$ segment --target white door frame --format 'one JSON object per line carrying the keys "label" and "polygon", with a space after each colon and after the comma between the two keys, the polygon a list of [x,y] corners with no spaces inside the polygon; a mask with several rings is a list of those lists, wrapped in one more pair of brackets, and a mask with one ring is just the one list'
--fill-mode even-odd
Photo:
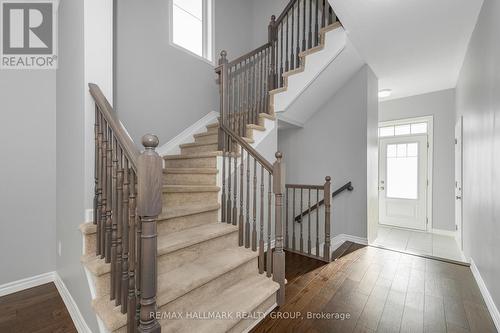
{"label": "white door frame", "polygon": [[[434,130],[433,121],[433,115],[418,117],[410,118],[398,119],[387,121],[383,121],[378,124],[379,128],[386,126],[401,125],[414,123],[427,122],[427,134],[429,146],[428,148],[427,169],[428,180],[427,193],[427,231],[430,232],[433,230],[432,197],[433,199],[433,128]],[[379,146],[379,157],[380,155],[380,144]]]}
{"label": "white door frame", "polygon": [[[455,225],[457,230],[456,239],[459,250],[463,252],[463,116],[459,116],[456,122],[455,127],[455,174],[454,178],[455,182]],[[457,148],[460,149],[458,157],[457,155]],[[457,205],[459,205],[459,208],[457,212]],[[460,174],[461,175],[457,175],[457,170]],[[459,168],[457,169],[457,165]]]}

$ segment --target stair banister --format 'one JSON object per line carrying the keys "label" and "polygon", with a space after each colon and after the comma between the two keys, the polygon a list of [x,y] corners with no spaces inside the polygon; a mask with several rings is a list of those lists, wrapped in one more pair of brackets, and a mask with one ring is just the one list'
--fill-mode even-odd
{"label": "stair banister", "polygon": [[113,109],[97,85],[89,83],[89,91],[95,102],[95,161],[94,222],[96,229],[96,254],[110,264],[110,300],[120,307],[121,312],[127,315],[127,332],[159,333],[161,329],[155,315],[157,308],[156,302],[157,284],[157,219],[162,209],[162,160],[155,150],[159,142],[156,136],[148,134],[143,137],[144,152],[140,152],[124,128]]}

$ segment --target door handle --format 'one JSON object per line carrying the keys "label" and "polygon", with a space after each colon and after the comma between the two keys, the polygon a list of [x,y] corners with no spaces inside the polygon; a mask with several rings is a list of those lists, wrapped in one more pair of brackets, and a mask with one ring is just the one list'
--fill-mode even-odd
{"label": "door handle", "polygon": [[460,196],[456,196],[456,200],[460,200],[463,198]]}

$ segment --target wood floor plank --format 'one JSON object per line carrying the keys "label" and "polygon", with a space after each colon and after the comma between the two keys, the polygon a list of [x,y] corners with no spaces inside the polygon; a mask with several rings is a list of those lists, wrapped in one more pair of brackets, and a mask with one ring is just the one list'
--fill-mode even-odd
{"label": "wood floor plank", "polygon": [[[468,267],[435,261],[388,250],[351,244],[342,256],[332,263],[319,265],[314,259],[287,253],[286,272],[288,283],[286,287],[286,304],[273,313],[301,313],[297,318],[273,318],[269,316],[251,331],[256,332],[285,333],[337,333],[362,332],[371,333],[410,332],[487,333],[496,331],[478,287]],[[309,314],[317,315],[328,314],[337,314],[337,319],[309,318]]]}

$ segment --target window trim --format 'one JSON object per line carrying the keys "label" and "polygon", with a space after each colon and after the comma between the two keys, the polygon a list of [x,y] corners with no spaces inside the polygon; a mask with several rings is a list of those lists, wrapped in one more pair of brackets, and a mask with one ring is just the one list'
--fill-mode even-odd
{"label": "window trim", "polygon": [[202,51],[203,55],[201,56],[190,50],[173,42],[173,6],[174,0],[169,0],[168,4],[169,16],[169,45],[175,48],[199,59],[215,67],[214,38],[214,0],[202,0],[203,10],[202,8],[203,21]]}

